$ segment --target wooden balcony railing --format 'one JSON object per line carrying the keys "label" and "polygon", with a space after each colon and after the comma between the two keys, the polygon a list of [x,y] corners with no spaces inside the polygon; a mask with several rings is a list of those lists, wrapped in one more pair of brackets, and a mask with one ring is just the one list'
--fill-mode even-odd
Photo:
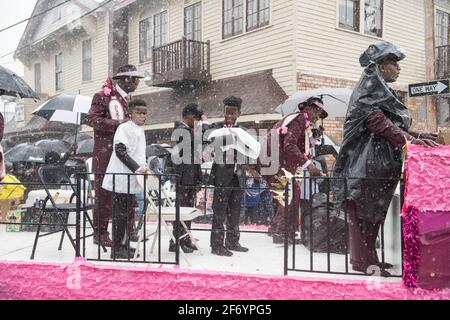
{"label": "wooden balcony railing", "polygon": [[436,76],[438,79],[449,78],[450,76],[450,45],[443,45],[445,46],[440,46],[436,47],[435,70]]}
{"label": "wooden balcony railing", "polygon": [[177,41],[158,47],[154,47],[152,51],[153,73],[153,78],[152,82],[154,86],[161,86],[174,87],[189,83],[201,83],[210,80],[210,41],[204,42],[184,39]]}

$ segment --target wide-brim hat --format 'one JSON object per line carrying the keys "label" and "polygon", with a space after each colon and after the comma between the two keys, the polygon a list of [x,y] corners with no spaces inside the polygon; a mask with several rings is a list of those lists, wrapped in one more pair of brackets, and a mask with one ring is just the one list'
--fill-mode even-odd
{"label": "wide-brim hat", "polygon": [[320,109],[322,112],[320,116],[321,119],[324,119],[328,117],[328,114],[323,103],[322,99],[321,99],[318,97],[312,97],[305,101],[301,103],[300,103],[298,107],[300,111],[309,106],[310,107],[314,107]]}
{"label": "wide-brim hat", "polygon": [[135,65],[126,65],[124,66],[119,67],[117,72],[113,77],[114,80],[119,79],[125,77],[131,77],[140,78],[144,78],[138,71]]}
{"label": "wide-brim hat", "polygon": [[406,58],[406,51],[402,48],[390,42],[385,41],[379,43],[370,45],[361,55],[359,60],[362,67],[365,67],[373,63],[379,64],[387,60],[400,61]]}

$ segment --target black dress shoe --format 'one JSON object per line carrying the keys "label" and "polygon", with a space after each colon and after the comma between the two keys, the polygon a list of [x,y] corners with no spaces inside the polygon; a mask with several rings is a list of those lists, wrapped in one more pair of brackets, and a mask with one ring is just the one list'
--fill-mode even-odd
{"label": "black dress shoe", "polygon": [[233,255],[233,253],[224,247],[220,247],[216,248],[212,248],[211,253],[216,255],[223,256],[227,256],[229,257]]}
{"label": "black dress shoe", "polygon": [[[188,247],[183,244],[180,244],[180,249],[185,253],[192,253],[194,250]],[[176,247],[175,243],[171,241],[169,245],[169,252],[176,252]]]}
{"label": "black dress shoe", "polygon": [[93,241],[94,245],[99,245],[106,247],[112,247],[113,245],[113,243],[108,234],[102,234],[100,237],[96,232],[93,237]]}
{"label": "black dress shoe", "polygon": [[193,240],[187,239],[189,240],[185,240],[181,242],[182,244],[183,245],[188,248],[195,251],[195,250],[199,250],[198,249],[192,241]]}
{"label": "black dress shoe", "polygon": [[247,252],[250,250],[246,247],[241,246],[238,242],[238,244],[230,246],[231,245],[227,245],[226,248],[226,249],[234,251],[243,252]]}
{"label": "black dress shoe", "polygon": [[392,264],[386,262],[382,263],[384,262],[378,262],[380,263],[375,264],[379,267],[383,269],[390,269],[394,267]]}

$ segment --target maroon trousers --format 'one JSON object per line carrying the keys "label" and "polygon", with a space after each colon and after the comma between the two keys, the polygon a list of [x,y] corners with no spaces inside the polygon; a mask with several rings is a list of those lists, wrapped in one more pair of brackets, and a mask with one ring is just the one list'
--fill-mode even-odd
{"label": "maroon trousers", "polygon": [[[94,180],[95,200],[95,204],[93,212],[94,233],[101,235],[109,235],[108,228],[109,220],[111,219],[113,208],[113,193],[109,191],[102,188],[104,174],[96,174]],[[128,229],[130,234],[134,231],[135,227],[135,215],[131,214],[137,206],[136,196],[130,194],[131,198],[131,205],[128,209],[130,212],[128,224]]]}
{"label": "maroon trousers", "polygon": [[[288,206],[288,224],[289,236],[291,236],[297,231],[300,224],[299,214],[300,204],[300,184],[295,181],[293,191],[294,192],[292,201]],[[279,201],[275,200],[276,207],[276,211],[274,219],[271,226],[271,231],[276,235],[280,236],[284,236],[286,230],[285,207],[285,202],[280,203]]]}
{"label": "maroon trousers", "polygon": [[104,174],[95,174],[94,184],[95,196],[95,206],[93,211],[94,233],[101,235],[109,235],[108,228],[108,224],[111,217],[112,207],[112,192],[106,190],[101,187],[103,182]]}
{"label": "maroon trousers", "polygon": [[348,227],[350,258],[350,262],[354,267],[362,269],[367,269],[368,266],[378,264],[379,261],[376,250],[376,240],[381,226],[381,222],[374,223],[358,218],[356,203],[353,201],[347,201],[346,203],[349,220]]}

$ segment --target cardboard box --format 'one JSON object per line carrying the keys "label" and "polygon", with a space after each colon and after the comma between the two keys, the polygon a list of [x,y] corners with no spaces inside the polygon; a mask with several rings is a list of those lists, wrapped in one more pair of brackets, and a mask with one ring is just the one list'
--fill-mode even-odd
{"label": "cardboard box", "polygon": [[[19,209],[15,209],[17,210],[12,210],[7,213],[7,222],[12,223],[21,223],[23,212],[25,210]],[[21,225],[10,224],[6,224],[6,232],[17,232],[21,231],[22,227]]]}
{"label": "cardboard box", "polygon": [[450,128],[440,128],[438,133],[438,137],[437,141],[439,144],[450,145]]}
{"label": "cardboard box", "polygon": [[0,199],[0,213],[5,214],[9,211],[12,210],[16,209],[17,207],[20,203],[21,199]]}

